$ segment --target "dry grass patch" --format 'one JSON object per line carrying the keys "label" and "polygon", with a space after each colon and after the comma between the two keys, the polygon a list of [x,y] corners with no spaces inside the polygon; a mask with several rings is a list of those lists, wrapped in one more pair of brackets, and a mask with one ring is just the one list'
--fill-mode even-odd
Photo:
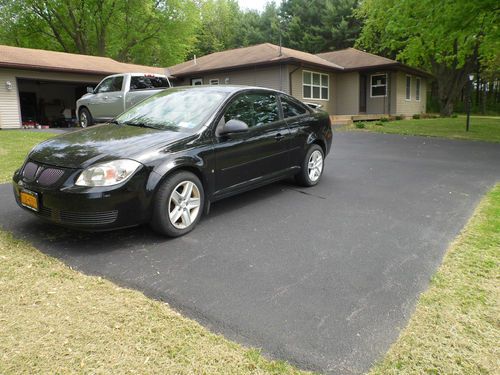
{"label": "dry grass patch", "polygon": [[430,288],[422,294],[409,324],[402,332],[398,340],[391,348],[383,361],[372,369],[371,374],[499,374],[500,365],[500,185],[497,185],[482,201],[469,223],[447,252],[442,265],[432,280]]}
{"label": "dry grass patch", "polygon": [[181,316],[163,303],[149,299],[139,292],[121,288],[101,278],[86,276],[69,268],[59,261],[44,255],[25,242],[13,238],[10,234],[0,231],[0,374],[65,373],[104,373],[213,374],[295,374],[300,372],[284,362],[266,360],[257,350],[245,348],[207,330],[195,322]]}

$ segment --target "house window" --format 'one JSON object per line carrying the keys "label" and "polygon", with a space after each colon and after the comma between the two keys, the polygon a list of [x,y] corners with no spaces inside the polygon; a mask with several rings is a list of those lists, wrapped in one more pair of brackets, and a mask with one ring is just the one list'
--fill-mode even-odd
{"label": "house window", "polygon": [[329,75],[325,74],[307,71],[303,71],[303,99],[308,99],[329,100]]}
{"label": "house window", "polygon": [[219,79],[210,79],[209,82],[210,85],[219,85]]}
{"label": "house window", "polygon": [[421,80],[420,78],[416,78],[416,101],[420,101],[420,94]]}
{"label": "house window", "polygon": [[191,85],[195,86],[198,85],[203,85],[203,79],[201,78],[195,78],[191,79]]}
{"label": "house window", "polygon": [[406,87],[405,100],[409,101],[410,99],[411,101],[411,76],[406,75]]}
{"label": "house window", "polygon": [[370,95],[372,98],[375,97],[385,97],[387,94],[387,74],[374,74],[376,75],[371,75],[371,86]]}

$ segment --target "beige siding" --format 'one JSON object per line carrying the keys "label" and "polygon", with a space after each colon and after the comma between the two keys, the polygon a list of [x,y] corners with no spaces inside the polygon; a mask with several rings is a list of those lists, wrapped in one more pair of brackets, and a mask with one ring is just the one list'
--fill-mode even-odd
{"label": "beige siding", "polygon": [[[48,72],[42,72],[23,70],[0,69],[0,128],[4,129],[13,128],[19,128],[21,125],[21,119],[17,78],[35,79],[55,81],[78,82],[92,82],[97,83],[105,76],[93,75],[87,75],[66,73]],[[7,90],[6,85],[7,80],[11,82],[12,86],[12,90]]]}
{"label": "beige siding", "polygon": [[406,101],[406,73],[402,72],[397,72],[397,90],[395,114],[407,116],[411,116],[415,114],[426,113],[426,107],[427,83],[425,78],[421,78],[420,95],[421,96],[419,101],[416,100],[416,76],[408,74],[411,78],[411,99]]}
{"label": "beige siding", "polygon": [[[290,65],[289,67],[289,71],[291,74],[291,95],[302,101],[316,103],[323,105],[322,109],[326,111],[332,115],[336,113],[336,96],[337,94],[335,89],[336,85],[336,74],[334,73],[315,68],[302,68],[296,69],[296,66]],[[329,76],[329,100],[319,100],[307,99],[303,98],[303,71],[305,70],[319,73],[328,74]]]}
{"label": "beige siding", "polygon": [[350,72],[348,73],[337,73],[336,76],[335,96],[336,100],[336,109],[335,114],[340,115],[350,115],[357,114],[359,110],[359,72]]}
{"label": "beige siding", "polygon": [[245,69],[234,71],[223,71],[211,74],[205,74],[183,78],[182,80],[175,83],[176,86],[183,85],[191,85],[191,79],[198,78],[203,78],[203,84],[209,85],[211,79],[218,79],[220,84],[246,85],[270,88],[286,92],[288,92],[288,78],[287,65],[278,66],[266,67],[257,67],[249,69]]}
{"label": "beige siding", "polygon": [[[12,72],[0,70],[0,128],[3,129],[20,127],[20,113],[18,92],[16,79],[14,74]],[[10,82],[12,86],[11,90],[7,90],[6,83]]]}

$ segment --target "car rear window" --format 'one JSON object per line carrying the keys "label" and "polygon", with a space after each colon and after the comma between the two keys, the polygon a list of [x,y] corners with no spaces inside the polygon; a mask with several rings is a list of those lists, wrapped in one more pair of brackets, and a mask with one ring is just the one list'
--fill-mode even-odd
{"label": "car rear window", "polygon": [[141,90],[156,89],[169,88],[170,86],[168,81],[166,77],[144,76],[132,76],[131,79],[130,90],[133,91]]}

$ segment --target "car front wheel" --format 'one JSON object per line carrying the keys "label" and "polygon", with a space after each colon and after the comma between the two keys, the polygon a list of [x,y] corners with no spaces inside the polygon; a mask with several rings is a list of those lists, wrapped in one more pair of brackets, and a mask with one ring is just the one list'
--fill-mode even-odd
{"label": "car front wheel", "polygon": [[297,183],[303,186],[308,187],[316,185],[319,181],[322,175],[324,166],[324,154],[322,149],[318,144],[313,144],[308,150],[304,159],[302,165],[301,171],[296,175],[296,179]]}
{"label": "car front wheel", "polygon": [[173,174],[166,179],[160,187],[156,195],[153,208],[153,217],[151,222],[153,229],[162,234],[172,237],[176,237],[181,236],[189,232],[196,226],[200,219],[203,211],[204,199],[204,191],[201,182],[197,176],[190,172],[182,171]]}

